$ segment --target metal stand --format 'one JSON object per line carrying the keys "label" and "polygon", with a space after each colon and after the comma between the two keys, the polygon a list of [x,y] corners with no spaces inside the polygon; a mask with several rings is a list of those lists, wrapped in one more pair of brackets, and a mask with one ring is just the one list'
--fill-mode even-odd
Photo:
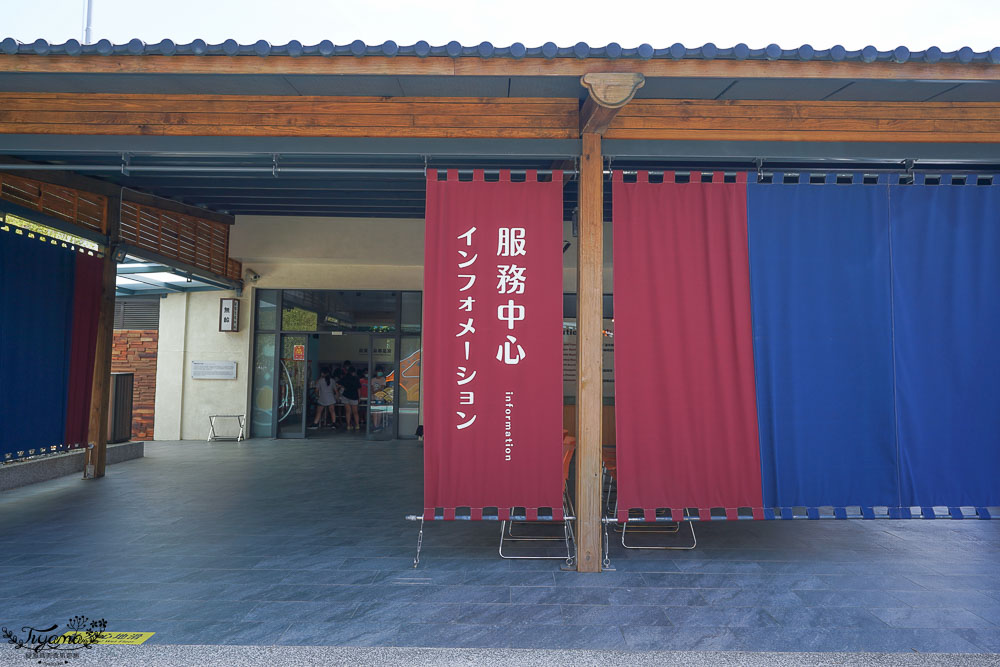
{"label": "metal stand", "polygon": [[[695,533],[693,521],[686,521],[690,528],[692,540],[692,544],[688,546],[647,546],[629,545],[625,543],[628,523],[643,523],[642,519],[635,520],[629,520],[622,524],[621,537],[621,543],[624,548],[629,549],[670,550],[691,550],[697,547],[697,539]],[[674,534],[680,530],[680,523],[675,523],[675,525],[664,530],[646,530],[641,532],[650,532]],[[687,516],[687,510],[683,513]]]}
{"label": "metal stand", "polygon": [[[498,551],[501,558],[507,559],[558,560],[565,559],[565,567],[570,568],[574,566],[576,561],[575,544],[575,537],[571,523],[576,517],[567,515],[562,519],[564,534],[562,538],[556,537],[512,537],[506,536],[508,521],[501,521],[501,531],[500,542]],[[525,556],[504,555],[503,548],[505,540],[510,541],[557,541],[561,539],[565,541],[567,551],[566,556],[543,556],[539,555]]]}
{"label": "metal stand", "polygon": [[555,560],[562,559],[562,556],[510,556],[503,553],[504,541],[555,541],[564,540],[566,544],[567,554],[565,558],[567,568],[574,566],[576,558],[575,547],[575,537],[571,522],[574,518],[575,512],[569,493],[568,485],[564,485],[563,526],[564,534],[561,538],[557,536],[538,536],[514,535],[513,530],[514,520],[502,521],[500,538],[499,555],[505,559],[551,559]]}
{"label": "metal stand", "polygon": [[[232,414],[228,415],[209,415],[210,427],[210,432],[207,441],[242,441],[245,437],[245,414]],[[238,435],[234,437],[230,436],[218,436],[215,431],[216,418],[232,418],[237,420],[239,427]]]}
{"label": "metal stand", "polygon": [[414,561],[413,568],[417,567],[419,563],[419,558],[422,545],[423,532],[424,526],[424,520],[421,516],[420,521],[420,526],[418,534],[417,542],[416,553]]}

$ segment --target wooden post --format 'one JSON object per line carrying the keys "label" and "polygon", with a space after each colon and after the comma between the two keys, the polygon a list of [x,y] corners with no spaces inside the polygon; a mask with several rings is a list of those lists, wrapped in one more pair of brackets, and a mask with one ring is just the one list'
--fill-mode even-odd
{"label": "wooden post", "polygon": [[579,572],[600,572],[602,562],[601,489],[602,352],[603,258],[603,160],[601,152],[601,136],[596,133],[584,133],[580,165],[577,282],[577,344],[578,356],[576,417],[577,421],[576,486],[577,546],[578,555],[577,568]]}
{"label": "wooden post", "polygon": [[93,465],[93,477],[98,478],[105,475],[110,395],[110,382],[117,265],[108,249],[102,261],[102,273],[101,298],[99,306],[98,325],[90,407],[90,417],[88,433],[88,442],[93,444],[93,448],[87,450],[86,465]]}
{"label": "wooden post", "polygon": [[93,465],[93,477],[98,478],[105,476],[107,455],[108,425],[110,405],[111,363],[113,342],[117,263],[113,256],[119,237],[121,202],[120,196],[113,196],[108,199],[107,220],[107,230],[109,245],[102,260],[101,296],[99,306],[88,432],[88,443],[93,443],[93,449],[88,449],[84,465]]}
{"label": "wooden post", "polygon": [[579,125],[582,141],[579,180],[577,289],[577,402],[576,406],[577,442],[576,459],[577,571],[582,572],[600,572],[602,567],[602,479],[601,475],[603,388],[602,366],[603,354],[603,161],[601,138],[619,110],[627,104],[644,82],[642,74],[584,74],[580,82],[590,93],[580,112]]}

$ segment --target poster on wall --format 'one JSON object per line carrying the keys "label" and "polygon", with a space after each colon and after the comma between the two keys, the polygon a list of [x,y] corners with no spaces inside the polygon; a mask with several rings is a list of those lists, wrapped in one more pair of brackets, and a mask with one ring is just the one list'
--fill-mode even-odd
{"label": "poster on wall", "polygon": [[561,516],[563,483],[561,462],[562,410],[562,172],[554,173],[551,182],[540,182],[530,170],[523,182],[512,182],[509,171],[501,171],[499,181],[486,181],[482,170],[475,170],[472,181],[461,181],[452,169],[442,181],[433,169],[428,172],[425,256],[423,369],[425,381],[425,518],[433,518],[442,507],[446,518],[454,518],[456,508],[469,508],[472,519],[482,518],[483,508],[496,508],[502,518],[514,507],[524,507],[529,517],[546,507]]}

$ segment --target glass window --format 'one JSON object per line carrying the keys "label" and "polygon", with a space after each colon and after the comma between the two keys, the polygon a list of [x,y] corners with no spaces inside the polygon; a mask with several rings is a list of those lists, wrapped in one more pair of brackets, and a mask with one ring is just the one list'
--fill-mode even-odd
{"label": "glass window", "polygon": [[398,292],[378,291],[289,290],[283,292],[282,329],[286,331],[304,331],[387,332],[395,331],[398,312]]}
{"label": "glass window", "polygon": [[419,333],[421,328],[422,312],[422,296],[420,292],[403,292],[401,299],[401,328],[404,333]]}
{"label": "glass window", "polygon": [[262,330],[275,330],[277,327],[277,314],[278,290],[269,290],[257,289],[257,302],[256,315],[257,329]]}

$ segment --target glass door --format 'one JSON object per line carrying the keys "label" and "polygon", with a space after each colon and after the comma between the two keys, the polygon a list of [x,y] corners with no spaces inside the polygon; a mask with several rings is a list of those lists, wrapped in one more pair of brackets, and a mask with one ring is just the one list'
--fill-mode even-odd
{"label": "glass door", "polygon": [[304,438],[308,390],[307,336],[302,334],[283,334],[281,338],[281,351],[278,362],[278,429],[277,434],[279,438]]}
{"label": "glass door", "polygon": [[397,377],[396,337],[372,334],[370,338],[369,353],[369,387],[368,434],[370,439],[379,440],[389,440],[394,438],[396,433],[395,398],[397,391]]}
{"label": "glass door", "polygon": [[402,336],[400,346],[399,373],[399,389],[397,397],[398,411],[398,437],[402,439],[415,438],[419,420],[419,412],[421,369],[421,340],[419,336]]}

